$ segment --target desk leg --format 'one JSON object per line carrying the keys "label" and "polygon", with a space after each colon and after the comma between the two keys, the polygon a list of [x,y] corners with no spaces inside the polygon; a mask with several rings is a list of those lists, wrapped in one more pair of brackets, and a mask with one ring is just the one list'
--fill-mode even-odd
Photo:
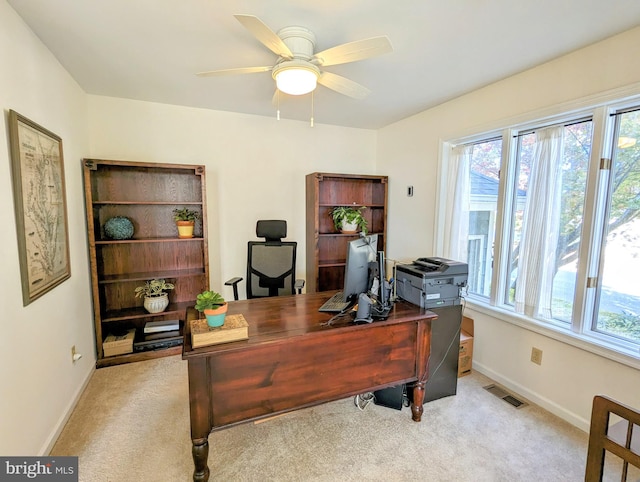
{"label": "desk leg", "polygon": [[195,468],[193,478],[194,482],[207,482],[209,479],[209,469],[207,465],[209,447],[207,438],[202,439],[194,439],[193,442],[192,452]]}
{"label": "desk leg", "polygon": [[423,405],[425,390],[425,382],[416,382],[413,388],[413,399],[411,407],[412,415],[412,419],[416,422],[420,422],[424,409]]}
{"label": "desk leg", "polygon": [[431,319],[418,322],[417,335],[417,367],[418,371],[417,375],[418,379],[413,386],[413,399],[411,407],[413,421],[420,422],[424,409],[423,405],[425,392],[425,386],[429,376],[429,368],[431,341]]}

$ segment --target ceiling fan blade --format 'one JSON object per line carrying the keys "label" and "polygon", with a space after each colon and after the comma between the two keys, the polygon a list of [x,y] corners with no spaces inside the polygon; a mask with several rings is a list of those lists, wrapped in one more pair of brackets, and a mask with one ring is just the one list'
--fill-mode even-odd
{"label": "ceiling fan blade", "polygon": [[315,54],[314,58],[318,60],[321,66],[326,66],[335,65],[358,61],[391,52],[393,48],[387,36],[380,36],[339,45]]}
{"label": "ceiling fan blade", "polygon": [[219,76],[241,74],[255,73],[271,71],[274,68],[271,66],[261,66],[259,67],[253,67],[237,68],[218,70],[201,72],[195,74],[200,77]]}
{"label": "ceiling fan blade", "polygon": [[339,75],[328,72],[323,72],[319,78],[318,83],[341,94],[357,99],[363,99],[371,93],[369,89],[357,83]]}
{"label": "ceiling fan blade", "polygon": [[264,45],[277,55],[287,58],[292,58],[293,56],[292,52],[277,34],[272,31],[268,26],[255,16],[248,15],[237,14],[233,16]]}

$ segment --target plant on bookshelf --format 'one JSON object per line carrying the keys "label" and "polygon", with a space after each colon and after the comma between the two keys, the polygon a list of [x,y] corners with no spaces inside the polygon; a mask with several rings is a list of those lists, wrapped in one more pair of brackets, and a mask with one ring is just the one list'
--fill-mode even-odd
{"label": "plant on bookshelf", "polygon": [[173,210],[173,216],[178,229],[179,238],[192,238],[195,224],[195,221],[199,218],[200,212],[186,208],[177,208]]}
{"label": "plant on bookshelf", "polygon": [[195,309],[203,313],[207,320],[207,325],[214,327],[221,326],[223,325],[228,306],[227,302],[224,299],[219,293],[212,291],[205,291],[197,295]]}
{"label": "plant on bookshelf", "polygon": [[145,284],[135,288],[135,297],[144,297],[143,305],[149,313],[158,313],[165,310],[169,303],[168,294],[167,292],[175,288],[174,284],[166,282],[165,279],[154,279],[148,280]]}
{"label": "plant on bookshelf", "polygon": [[333,219],[335,228],[344,233],[355,233],[359,228],[366,236],[367,230],[367,220],[363,217],[362,212],[367,207],[336,206],[330,210],[330,214]]}

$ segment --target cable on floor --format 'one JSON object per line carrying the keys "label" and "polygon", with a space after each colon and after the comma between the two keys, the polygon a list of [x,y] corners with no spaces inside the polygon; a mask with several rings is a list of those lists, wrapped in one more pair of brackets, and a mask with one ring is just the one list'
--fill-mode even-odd
{"label": "cable on floor", "polygon": [[374,402],[375,398],[374,394],[371,392],[367,392],[365,393],[356,395],[354,398],[354,404],[359,410],[364,411],[370,403]]}

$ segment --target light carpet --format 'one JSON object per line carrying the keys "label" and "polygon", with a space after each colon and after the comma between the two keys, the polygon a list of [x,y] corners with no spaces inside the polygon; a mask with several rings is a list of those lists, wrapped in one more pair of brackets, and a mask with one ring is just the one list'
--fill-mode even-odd
{"label": "light carpet", "polygon": [[[482,388],[492,381],[476,372],[458,380],[458,394],[425,404],[421,423],[412,422],[409,407],[400,411],[372,404],[362,411],[356,407],[352,397],[286,414],[258,424],[250,423],[212,433],[209,437],[209,463],[212,481],[415,481],[583,481],[588,438],[587,434],[533,404],[517,409]],[[96,370],[50,455],[79,455],[79,479],[86,482],[155,481],[192,481],[193,468],[189,423],[187,363],[177,356]]]}

